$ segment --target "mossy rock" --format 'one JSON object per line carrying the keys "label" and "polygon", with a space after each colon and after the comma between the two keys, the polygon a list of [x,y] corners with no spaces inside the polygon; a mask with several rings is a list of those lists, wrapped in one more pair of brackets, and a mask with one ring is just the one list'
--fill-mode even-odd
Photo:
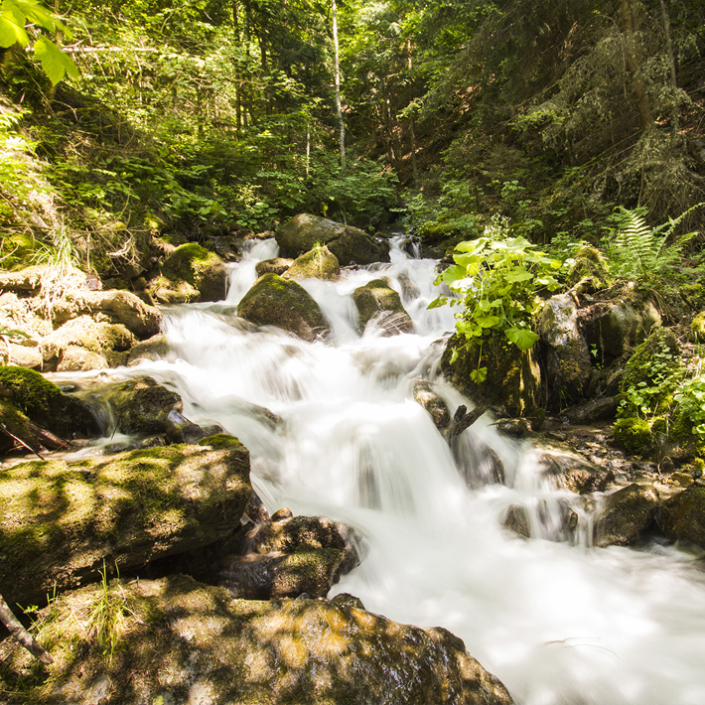
{"label": "mossy rock", "polygon": [[[61,597],[39,613],[35,629],[37,639],[54,656],[54,664],[45,668],[9,638],[0,644],[0,689],[12,693],[16,705],[53,705],[57,703],[99,703],[103,705],[185,705],[189,703],[232,703],[255,705],[360,705],[368,702],[389,705],[511,705],[512,699],[504,685],[467,653],[463,641],[446,630],[403,625],[360,608],[350,599],[347,604],[309,599],[266,601],[232,599],[223,588],[199,584],[188,576],[174,575],[155,581],[145,580],[90,586]],[[99,609],[113,616],[108,628],[98,631],[90,621]]]}
{"label": "mossy rock", "polygon": [[287,271],[294,261],[292,258],[285,258],[277,257],[258,262],[255,266],[255,271],[258,278],[267,273],[274,273],[281,276]]}
{"label": "mossy rock", "polygon": [[372,321],[381,329],[383,335],[389,336],[401,333],[413,333],[415,329],[413,322],[404,308],[399,295],[385,279],[375,279],[354,290],[352,297],[358,311],[360,327],[364,330]]}
{"label": "mossy rock", "polygon": [[158,334],[138,343],[130,349],[126,364],[128,366],[132,366],[136,365],[143,360],[154,361],[162,359],[166,357],[170,348],[166,337],[162,334]]}
{"label": "mossy rock", "polygon": [[121,570],[137,567],[160,557],[193,550],[229,536],[238,525],[250,494],[248,451],[241,445],[223,450],[187,445],[173,445],[68,463],[60,460],[24,462],[0,473],[0,592],[10,604],[29,604],[43,601],[56,588],[61,591],[98,578],[105,559],[109,571],[116,565]]}
{"label": "mossy rock", "polygon": [[310,251],[301,255],[293,261],[282,276],[289,279],[295,279],[314,278],[326,280],[337,280],[340,275],[340,266],[337,257],[324,245],[319,247],[315,247]]}
{"label": "mossy rock", "polygon": [[[441,360],[441,369],[445,376],[461,391],[475,401],[486,403],[492,406],[503,407],[508,414],[515,417],[531,415],[541,406],[541,375],[536,353],[534,348],[524,351],[509,343],[491,338],[487,338],[481,347],[475,342],[467,344],[465,339],[455,334],[448,341]],[[481,366],[487,366],[487,376],[484,382],[478,383],[472,380],[471,373]]]}
{"label": "mossy rock", "polygon": [[654,487],[641,485],[634,483],[606,497],[603,507],[595,522],[594,545],[603,547],[611,545],[629,545],[638,540],[654,523],[660,503],[660,496]]}
{"label": "mossy rock", "polygon": [[117,430],[128,435],[154,435],[164,433],[170,428],[168,418],[171,410],[182,411],[183,405],[179,394],[159,384],[151,377],[142,377],[113,385],[105,390],[105,397],[113,412]]}
{"label": "mossy rock", "polygon": [[186,243],[176,248],[164,261],[161,266],[161,276],[155,278],[148,284],[148,291],[161,303],[183,303],[193,301],[220,301],[225,298],[227,283],[227,269],[221,258],[215,253],[206,249],[197,243]]}
{"label": "mossy rock", "polygon": [[613,427],[613,431],[615,439],[619,446],[630,453],[640,455],[648,452],[651,448],[653,440],[650,424],[644,419],[632,417],[628,417],[617,420]]}
{"label": "mossy rock", "polygon": [[692,341],[698,343],[705,343],[705,312],[701,312],[694,317],[691,323],[691,327],[690,328]]}
{"label": "mossy rock", "polygon": [[589,288],[596,291],[608,287],[610,280],[608,264],[603,254],[595,247],[591,245],[585,245],[578,250],[574,257],[574,263],[568,279],[568,284],[573,287],[579,285],[582,289]]}
{"label": "mossy rock", "polygon": [[6,398],[35,424],[65,439],[93,437],[100,435],[100,430],[95,417],[86,403],[75,397],[62,393],[58,386],[47,380],[38,372],[21,367],[3,366],[0,370],[0,389],[6,390]]}
{"label": "mossy rock", "polygon": [[240,301],[237,312],[239,316],[257,325],[271,325],[282,329],[310,342],[330,332],[330,326],[317,303],[303,287],[294,281],[284,279],[273,273],[268,273],[259,278]]}
{"label": "mossy rock", "polygon": [[282,256],[295,258],[311,250],[317,245],[327,245],[329,249],[337,258],[341,266],[370,264],[389,261],[389,244],[371,236],[361,229],[309,214],[298,214],[276,231],[275,236]]}
{"label": "mossy rock", "polygon": [[637,346],[627,363],[625,371],[620,382],[620,391],[624,392],[630,388],[639,386],[642,382],[651,386],[656,381],[649,376],[649,368],[654,361],[656,355],[666,355],[671,357],[674,365],[680,358],[680,346],[677,339],[672,331],[666,328],[659,328],[650,335],[644,342]]}
{"label": "mossy rock", "polygon": [[705,487],[699,486],[693,486],[687,490],[679,493],[665,501],[662,506],[660,519],[662,530],[667,537],[673,540],[686,540],[705,550]]}

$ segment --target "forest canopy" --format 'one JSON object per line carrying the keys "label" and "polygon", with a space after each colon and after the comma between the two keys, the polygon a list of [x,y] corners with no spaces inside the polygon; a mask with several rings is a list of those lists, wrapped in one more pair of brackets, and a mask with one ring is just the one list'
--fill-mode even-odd
{"label": "forest canopy", "polygon": [[[412,228],[440,251],[458,240],[480,236],[492,217],[505,217],[518,234],[540,243],[601,240],[617,206],[637,209],[653,225],[675,218],[705,198],[705,140],[703,136],[703,66],[705,3],[698,0],[497,0],[490,2],[391,0],[386,2],[233,0],[229,3],[200,0],[55,1],[51,9],[33,0],[3,0],[1,12],[0,223],[5,267],[41,255],[41,246],[70,251],[86,266],[108,276],[129,276],[151,238],[162,236],[207,244],[224,232],[270,230],[299,211],[323,215],[368,229]],[[696,227],[701,217],[697,209],[682,222],[683,233]],[[336,107],[336,85],[340,86],[340,111]],[[340,127],[346,159],[341,161]]]}

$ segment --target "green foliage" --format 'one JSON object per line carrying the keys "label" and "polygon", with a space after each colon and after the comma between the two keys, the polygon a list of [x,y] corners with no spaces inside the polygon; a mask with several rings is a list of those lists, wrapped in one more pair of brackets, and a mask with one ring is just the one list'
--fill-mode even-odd
{"label": "green foliage", "polygon": [[77,67],[72,59],[45,35],[39,35],[32,43],[32,37],[37,35],[31,28],[29,32],[27,25],[34,25],[53,33],[59,31],[70,37],[70,33],[57,16],[46,10],[37,0],[3,0],[0,4],[0,48],[8,48],[16,44],[23,48],[32,45],[35,57],[40,61],[42,69],[54,86],[67,74],[76,79],[79,75]]}
{"label": "green foliage", "polygon": [[674,397],[677,406],[676,415],[677,420],[689,427],[690,432],[698,438],[700,442],[705,442],[705,375],[700,374],[684,382]]}
{"label": "green foliage", "polygon": [[617,420],[613,427],[613,431],[615,438],[620,445],[627,451],[634,454],[640,454],[650,447],[652,440],[651,428],[649,423],[642,418],[628,417]]}
{"label": "green foliage", "polygon": [[[473,241],[459,243],[453,258],[456,263],[437,277],[436,285],[444,284],[460,298],[439,297],[428,306],[434,308],[449,302],[451,306],[462,305],[462,310],[456,313],[456,331],[466,340],[466,344],[482,343],[483,338],[492,335],[502,336],[521,350],[529,350],[539,337],[532,329],[533,319],[541,306],[540,290],[554,291],[559,285],[552,273],[560,267],[560,262],[551,259],[522,237],[502,239],[483,237]],[[482,382],[486,375],[486,368],[478,367],[473,381]]]}
{"label": "green foliage", "polygon": [[672,245],[667,242],[680,222],[696,209],[702,207],[705,203],[699,203],[689,209],[676,218],[656,227],[649,227],[645,219],[643,209],[631,210],[622,207],[618,209],[616,234],[604,242],[606,255],[609,260],[612,274],[617,277],[630,279],[649,284],[666,284],[668,279],[672,279],[674,264],[681,259],[685,245],[696,234],[693,232],[680,236]]}
{"label": "green foliage", "polygon": [[673,410],[674,394],[683,378],[685,370],[680,360],[678,344],[673,335],[665,329],[659,329],[634,351],[627,364],[625,374],[620,385],[621,392],[625,395],[620,404],[618,411],[619,417],[638,417],[644,419],[650,419],[656,416],[665,416]]}

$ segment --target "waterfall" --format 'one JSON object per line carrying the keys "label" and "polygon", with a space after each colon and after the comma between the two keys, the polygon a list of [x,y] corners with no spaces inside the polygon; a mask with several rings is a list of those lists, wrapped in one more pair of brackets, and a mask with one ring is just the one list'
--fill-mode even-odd
{"label": "waterfall", "polygon": [[[558,494],[535,478],[530,450],[499,435],[485,417],[465,432],[454,453],[412,395],[414,381],[425,378],[451,408],[471,403],[437,375],[443,339],[454,327],[453,309],[426,309],[434,297],[435,261],[410,258],[397,238],[390,264],[346,270],[340,282],[309,280],[300,282],[321,306],[333,329],[328,340],[307,343],[273,328],[255,329],[235,316],[235,305],[255,279],[254,262],[277,254],[274,240],[257,243],[233,269],[227,302],[176,307],[165,313],[164,330],[173,351],[167,359],[117,372],[124,375],[148,374],[175,387],[184,399],[184,415],[196,423],[216,422],[241,439],[251,452],[253,485],[271,512],[287,505],[297,514],[325,515],[353,526],[360,537],[362,564],[342,579],[333,592],[349,592],[361,598],[367,609],[404,623],[445,627],[464,639],[469,652],[506,684],[517,703],[528,705],[692,705],[705,702],[705,576],[695,555],[656,543],[647,549],[597,548],[540,538],[522,540],[502,526],[508,508],[514,504],[547,507],[544,535],[550,536],[551,508]],[[351,295],[355,288],[380,275],[388,277],[415,323],[416,333],[385,337],[372,328],[360,335]],[[490,447],[505,466],[505,484],[498,484],[482,464],[481,449]],[[262,411],[264,406],[283,420],[275,427]]]}

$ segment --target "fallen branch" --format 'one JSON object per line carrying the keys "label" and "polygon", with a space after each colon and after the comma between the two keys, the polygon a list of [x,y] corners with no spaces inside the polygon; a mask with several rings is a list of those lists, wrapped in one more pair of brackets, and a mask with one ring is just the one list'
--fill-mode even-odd
{"label": "fallen branch", "polygon": [[466,405],[461,405],[457,409],[453,418],[447,427],[441,431],[447,442],[450,442],[473,424],[487,411],[488,407],[484,405],[477,406],[468,414]]}
{"label": "fallen branch", "polygon": [[26,630],[12,612],[2,596],[0,594],[0,620],[7,628],[15,639],[30,653],[43,663],[47,665],[54,663],[53,657],[42,647],[38,643],[34,637]]}
{"label": "fallen branch", "polygon": [[11,433],[4,424],[0,423],[0,430],[15,441],[21,445],[32,453],[38,456],[40,460],[44,460],[41,454],[32,448],[25,442],[20,438]]}

